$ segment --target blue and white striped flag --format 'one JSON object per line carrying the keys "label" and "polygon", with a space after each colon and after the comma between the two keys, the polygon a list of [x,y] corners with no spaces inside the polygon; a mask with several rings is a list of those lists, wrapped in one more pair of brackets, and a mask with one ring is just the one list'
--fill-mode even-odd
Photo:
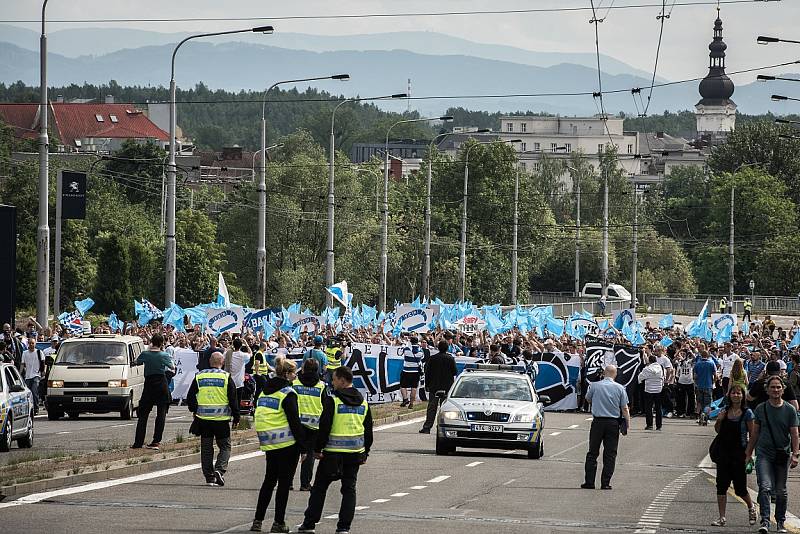
{"label": "blue and white striped flag", "polygon": [[330,294],[339,302],[346,308],[349,308],[352,300],[352,294],[348,294],[348,289],[347,282],[343,280],[343,281],[326,288],[329,294]]}

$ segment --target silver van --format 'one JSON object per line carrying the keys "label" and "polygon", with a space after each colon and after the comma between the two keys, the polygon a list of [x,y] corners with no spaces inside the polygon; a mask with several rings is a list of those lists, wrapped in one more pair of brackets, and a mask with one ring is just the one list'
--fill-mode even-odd
{"label": "silver van", "polygon": [[131,419],[134,410],[138,407],[144,385],[144,366],[135,364],[137,357],[144,351],[145,345],[140,337],[109,334],[94,334],[65,340],[59,348],[48,378],[46,404],[49,420],[57,420],[66,413],[72,420],[78,418],[80,413],[101,413],[118,412],[123,420]]}

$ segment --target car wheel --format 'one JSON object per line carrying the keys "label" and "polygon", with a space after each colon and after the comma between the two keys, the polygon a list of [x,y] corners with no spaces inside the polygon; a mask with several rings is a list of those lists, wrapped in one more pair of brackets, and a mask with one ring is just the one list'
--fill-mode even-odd
{"label": "car wheel", "polygon": [[3,426],[2,431],[0,434],[0,452],[7,452],[10,450],[13,439],[13,427],[10,414]]}
{"label": "car wheel", "polygon": [[446,455],[452,453],[456,451],[456,447],[447,443],[445,439],[437,437],[436,442],[436,455]]}
{"label": "car wheel", "polygon": [[123,420],[130,420],[133,415],[133,402],[132,398],[126,401],[120,413],[120,418]]}
{"label": "car wheel", "polygon": [[543,442],[540,440],[537,444],[528,449],[528,459],[540,459],[544,453]]}
{"label": "car wheel", "polygon": [[48,408],[48,415],[47,413],[48,420],[52,421],[56,421],[63,417],[64,413],[60,411],[54,410],[49,410]]}
{"label": "car wheel", "polygon": [[18,439],[18,446],[21,448],[30,448],[33,446],[34,428],[34,423],[33,414],[31,411],[26,430],[26,433],[24,437]]}
{"label": "car wheel", "polygon": [[79,418],[79,412],[75,411],[71,411],[67,413],[69,418],[74,420]]}

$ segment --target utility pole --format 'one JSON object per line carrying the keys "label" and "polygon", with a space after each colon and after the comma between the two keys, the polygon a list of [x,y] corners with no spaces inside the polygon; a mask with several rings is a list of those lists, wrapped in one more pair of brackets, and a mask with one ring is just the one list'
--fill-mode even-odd
{"label": "utility pole", "polygon": [[37,321],[44,326],[48,326],[49,306],[49,201],[49,156],[48,119],[49,108],[47,82],[47,39],[45,29],[45,11],[48,0],[44,0],[42,8],[42,27],[40,39],[40,101],[39,118],[40,122],[39,145],[39,196],[37,238]]}
{"label": "utility pole", "polygon": [[603,241],[602,264],[602,296],[605,302],[607,302],[608,296],[608,212],[608,180],[607,171],[602,162],[601,165],[601,171],[603,176],[604,188],[603,221]]}
{"label": "utility pole", "polygon": [[731,188],[730,211],[730,224],[729,247],[729,271],[728,304],[731,310],[733,309],[734,281],[734,242],[735,238],[734,223],[735,175],[735,174],[731,176],[732,181]]}
{"label": "utility pole", "polygon": [[579,297],[581,288],[580,285],[580,242],[581,220],[581,191],[580,176],[576,173],[577,186],[576,205],[576,232],[575,255],[575,278],[574,282],[575,284],[574,293],[575,297]]}
{"label": "utility pole", "polygon": [[634,201],[633,234],[632,259],[633,259],[632,272],[632,290],[631,295],[630,308],[635,308],[637,285],[638,259],[638,194],[637,185],[634,181],[633,185]]}
{"label": "utility pole", "polygon": [[462,215],[461,224],[460,254],[459,257],[459,281],[458,300],[463,302],[465,298],[466,262],[467,219],[468,191],[469,166],[468,161],[469,147],[466,152],[463,185]]}
{"label": "utility pole", "polygon": [[518,228],[519,206],[519,165],[517,165],[515,177],[514,198],[513,229],[511,269],[511,303],[517,305],[518,271]]}
{"label": "utility pole", "polygon": [[423,292],[427,300],[430,301],[430,257],[431,235],[431,201],[432,179],[432,153],[429,149],[428,158],[427,185],[426,191],[425,224],[424,258],[423,267]]}

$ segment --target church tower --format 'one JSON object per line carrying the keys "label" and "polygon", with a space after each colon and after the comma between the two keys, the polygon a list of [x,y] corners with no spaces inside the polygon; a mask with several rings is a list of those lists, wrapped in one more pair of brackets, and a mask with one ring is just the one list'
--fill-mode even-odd
{"label": "church tower", "polygon": [[735,89],[734,84],[725,72],[725,61],[727,45],[723,41],[723,28],[718,7],[718,16],[714,25],[714,35],[713,40],[709,46],[710,54],[709,73],[699,84],[699,91],[702,98],[696,105],[696,120],[698,137],[715,138],[723,137],[734,128],[736,116],[736,105],[731,99]]}

